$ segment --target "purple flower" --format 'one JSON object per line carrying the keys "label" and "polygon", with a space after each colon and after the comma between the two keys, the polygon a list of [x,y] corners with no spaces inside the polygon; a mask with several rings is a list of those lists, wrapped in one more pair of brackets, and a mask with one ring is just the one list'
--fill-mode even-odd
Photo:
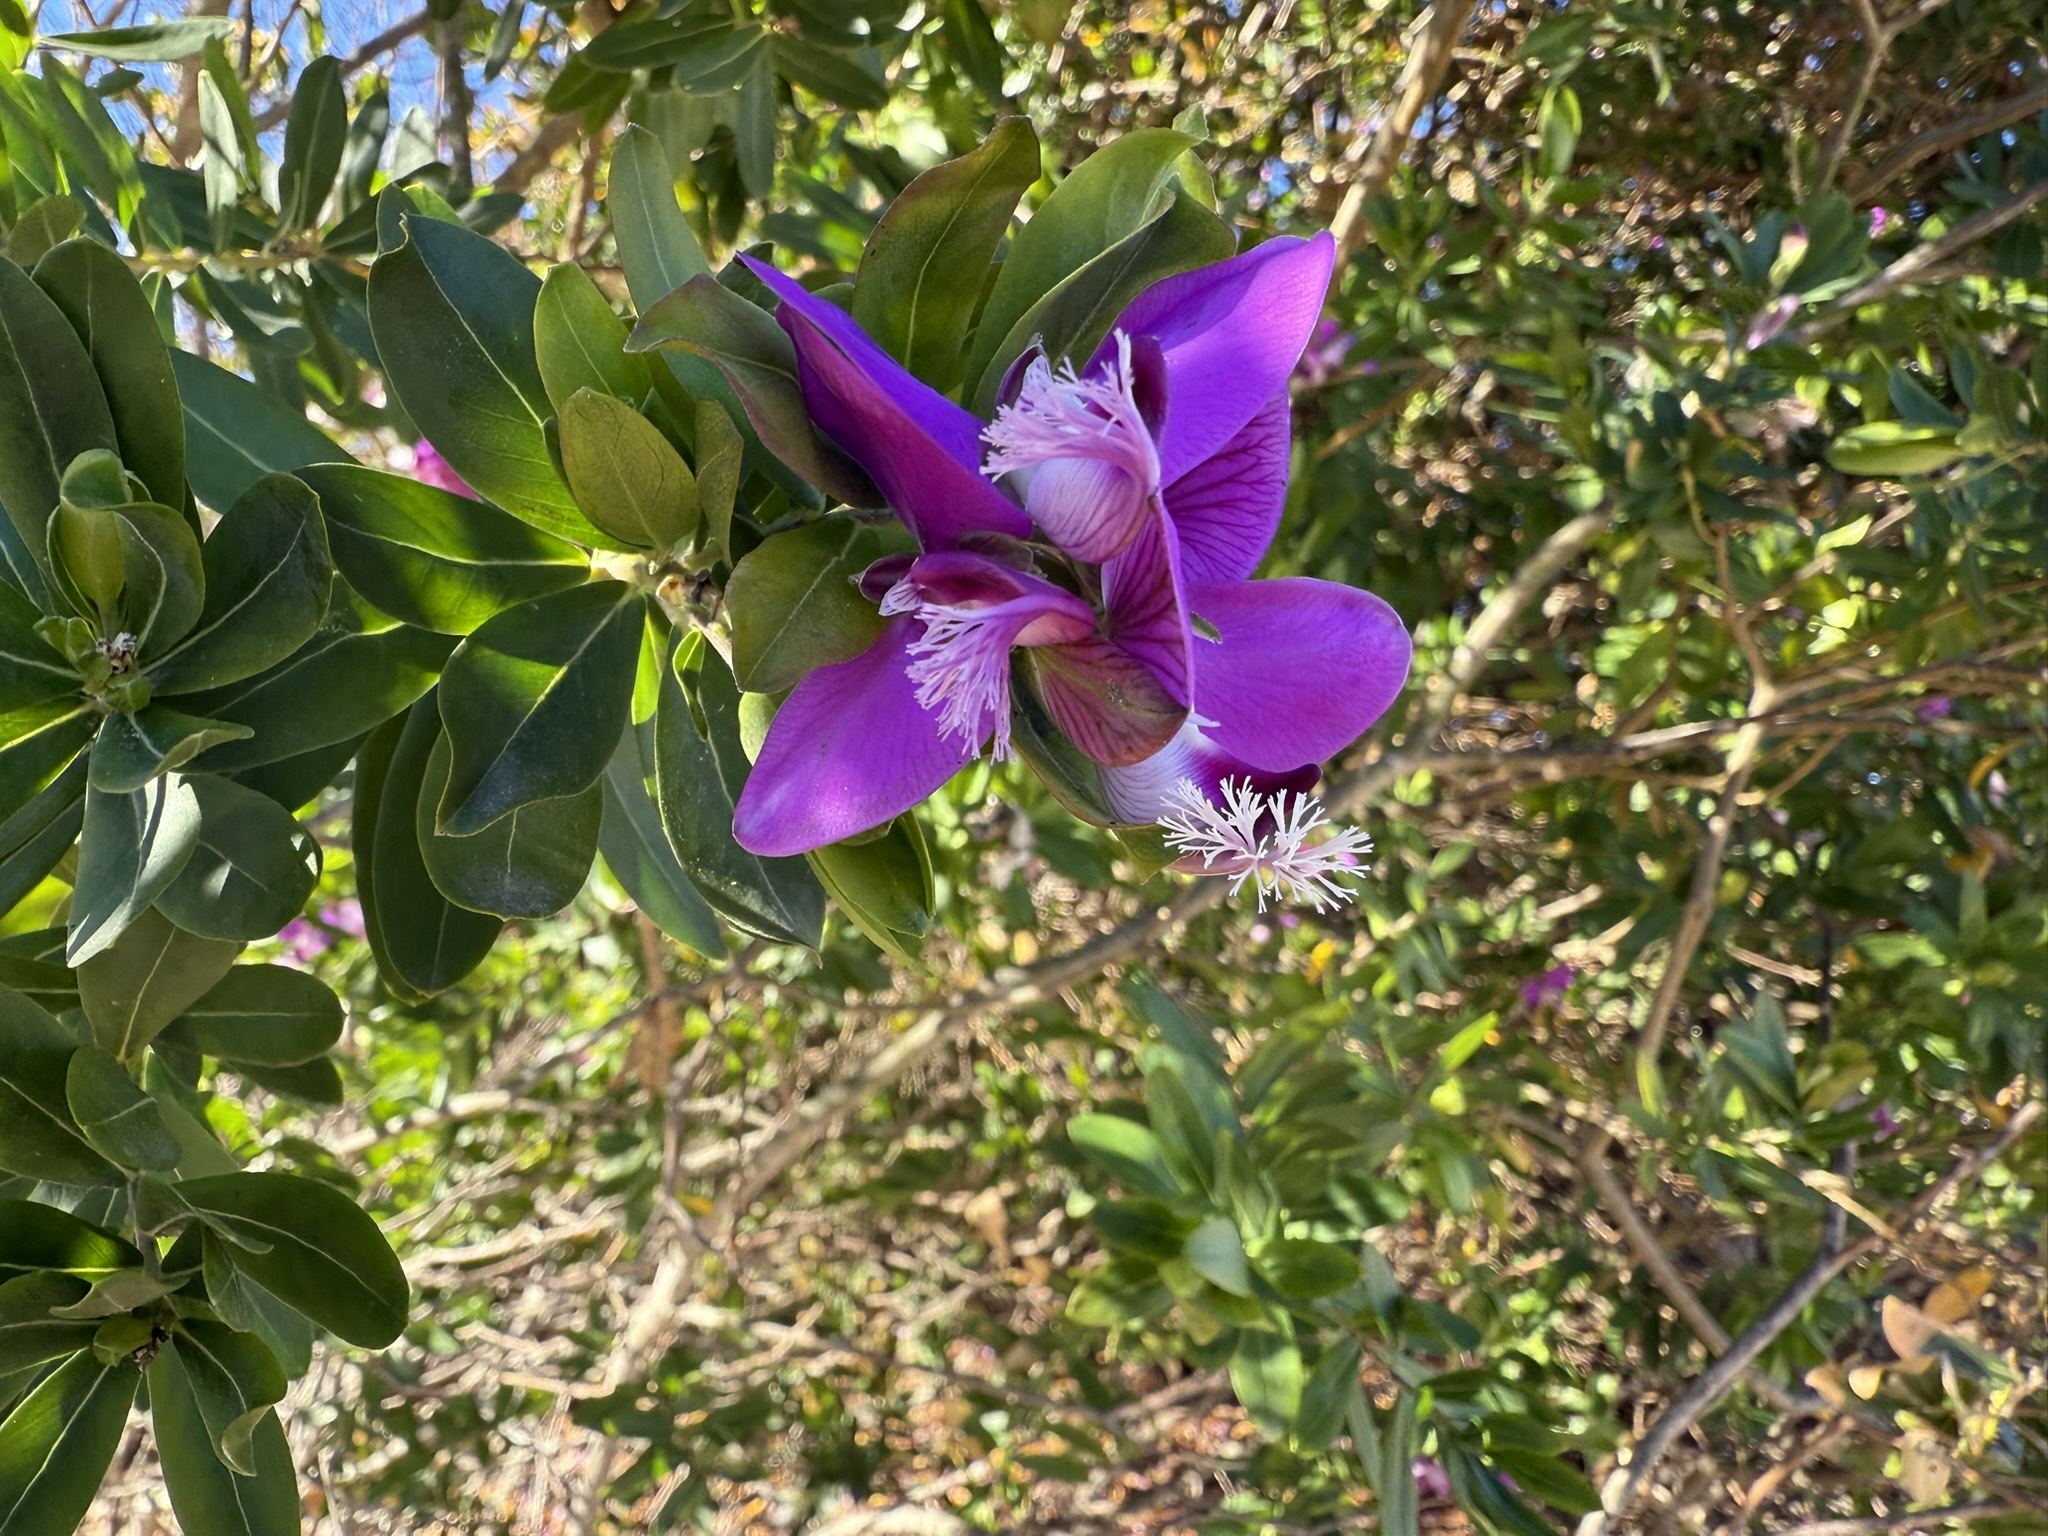
{"label": "purple flower", "polygon": [[1917,719],[1924,723],[1948,718],[1953,712],[1953,700],[1947,696],[1931,695],[1923,698],[1916,704],[1915,713]]}
{"label": "purple flower", "polygon": [[303,969],[314,958],[331,947],[334,941],[325,930],[302,917],[293,919],[277,934],[277,941],[283,946],[285,963]]}
{"label": "purple flower", "polygon": [[359,941],[366,939],[366,929],[363,911],[358,898],[348,897],[323,909],[320,915],[321,922],[331,929]]}
{"label": "purple flower", "polygon": [[1413,1458],[1411,1468],[1419,1499],[1448,1500],[1452,1495],[1447,1473],[1435,1457],[1424,1455]]}
{"label": "purple flower", "polygon": [[[801,386],[815,424],[869,472],[923,551],[878,562],[860,584],[889,622],[867,653],[809,675],[778,712],[736,811],[736,838],[761,855],[796,854],[876,826],[927,797],[985,746],[1007,753],[1012,650],[1025,647],[1036,692],[1061,730],[1100,769],[1105,799],[1124,820],[1154,823],[1187,811],[1183,780],[1219,822],[1228,814],[1227,785],[1265,797],[1250,820],[1237,818],[1258,868],[1215,848],[1200,867],[1271,884],[1272,865],[1304,869],[1321,811],[1301,801],[1319,762],[1350,744],[1394,699],[1406,677],[1410,641],[1391,608],[1356,589],[1310,580],[1249,581],[1281,519],[1289,452],[1288,380],[1313,329],[1334,258],[1332,241],[1279,239],[1219,265],[1165,280],[1138,296],[1082,367],[1027,353],[1006,379],[997,420],[987,425],[905,373],[842,311],[768,268],[749,263],[782,300],[778,318],[796,346]],[[1292,808],[1269,798],[1293,790]]]}
{"label": "purple flower", "polygon": [[1869,212],[1869,235],[1872,240],[1880,237],[1886,229],[1889,217],[1887,210],[1882,206],[1875,206]]}
{"label": "purple flower", "polygon": [[1334,317],[1326,314],[1318,320],[1314,331],[1293,372],[1292,379],[1296,386],[1309,389],[1320,388],[1327,384],[1342,366],[1356,341],[1355,335],[1342,327]]}
{"label": "purple flower", "polygon": [[431,443],[423,438],[415,445],[412,471],[413,477],[422,483],[476,500],[476,493],[455,471]]}
{"label": "purple flower", "polygon": [[1872,1109],[1870,1118],[1878,1139],[1887,1139],[1897,1134],[1900,1128],[1900,1124],[1888,1102],[1882,1102]]}
{"label": "purple flower", "polygon": [[1800,306],[1801,300],[1798,296],[1788,294],[1778,298],[1752,318],[1744,339],[1745,349],[1754,351],[1766,345],[1783,331]]}
{"label": "purple flower", "polygon": [[1561,963],[1524,982],[1520,990],[1522,1000],[1525,1006],[1535,1008],[1553,1004],[1565,996],[1575,978],[1575,971],[1572,965]]}

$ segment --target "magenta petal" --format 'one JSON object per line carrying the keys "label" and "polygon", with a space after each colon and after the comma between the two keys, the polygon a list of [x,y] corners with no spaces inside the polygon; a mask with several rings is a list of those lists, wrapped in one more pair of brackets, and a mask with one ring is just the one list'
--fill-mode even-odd
{"label": "magenta petal", "polygon": [[1313,764],[1291,770],[1263,771],[1241,762],[1209,744],[1199,726],[1189,722],[1156,754],[1129,766],[1103,766],[1100,775],[1105,801],[1120,820],[1130,823],[1158,822],[1179,783],[1192,780],[1212,801],[1218,799],[1221,787],[1226,781],[1249,780],[1260,793],[1269,794],[1284,790],[1304,793],[1312,789],[1320,773]]}
{"label": "magenta petal", "polygon": [[734,834],[741,846],[767,858],[803,853],[881,825],[927,798],[968,762],[973,753],[964,742],[940,738],[937,717],[918,703],[906,653],[920,626],[900,617],[861,656],[816,670],[799,683],[776,715],[736,807]]}
{"label": "magenta petal", "polygon": [[1190,700],[1192,635],[1182,594],[1184,582],[1174,528],[1164,516],[1147,517],[1126,551],[1101,567],[1107,636],[1152,671],[1168,698],[1183,707]]}
{"label": "magenta petal", "polygon": [[781,300],[778,319],[796,347],[803,394],[815,425],[870,475],[896,512],[927,548],[945,548],[974,531],[996,531],[1023,538],[1032,532],[1029,517],[980,474],[982,422],[912,376],[870,339],[849,315],[762,262],[740,258]]}
{"label": "magenta petal", "polygon": [[1276,773],[1328,759],[1355,741],[1397,699],[1408,673],[1412,644],[1397,614],[1377,596],[1344,585],[1303,578],[1203,584],[1190,588],[1187,601],[1198,622],[1207,626],[1195,642],[1195,714],[1203,719],[1205,736],[1220,750],[1254,767]]}
{"label": "magenta petal", "polygon": [[[1116,329],[1157,338],[1165,358],[1169,380],[1167,418],[1160,444],[1163,480],[1170,483],[1229,442],[1275,394],[1283,390],[1320,316],[1335,258],[1335,243],[1326,231],[1307,241],[1282,236],[1222,263],[1162,280],[1138,296],[1116,321]],[[1108,357],[1114,331],[1090,366]]]}
{"label": "magenta petal", "polygon": [[1244,428],[1215,454],[1197,464],[1164,489],[1164,501],[1179,540],[1182,570],[1189,581],[1234,581],[1250,577],[1265,554],[1280,523],[1286,499],[1291,435],[1291,406],[1285,391],[1273,395]]}
{"label": "magenta petal", "polygon": [[1073,643],[1046,645],[1030,652],[1037,692],[1061,730],[1087,758],[1106,767],[1144,763],[1164,748],[1187,719],[1187,707],[1169,696],[1151,669],[1113,641],[1093,635]]}

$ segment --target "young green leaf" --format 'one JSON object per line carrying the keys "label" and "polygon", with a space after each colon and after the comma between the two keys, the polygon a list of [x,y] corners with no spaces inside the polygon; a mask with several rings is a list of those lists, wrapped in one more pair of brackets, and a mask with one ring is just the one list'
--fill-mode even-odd
{"label": "young green leaf", "polygon": [[536,361],[550,402],[559,414],[579,390],[589,389],[629,402],[643,401],[655,385],[647,359],[624,351],[629,329],[588,274],[574,264],[562,263],[549,269],[537,300],[534,320]]}
{"label": "young green leaf", "polygon": [[578,391],[562,406],[559,423],[562,459],[569,486],[586,517],[607,536],[608,547],[666,553],[695,533],[699,517],[695,479],[683,458],[656,427],[627,402],[586,388]]}
{"label": "young green leaf", "polygon": [[182,767],[205,748],[252,735],[251,727],[195,718],[155,702],[135,714],[115,714],[107,718],[92,753],[90,781],[94,789],[113,794],[133,793],[166,772]]}
{"label": "young green leaf", "polygon": [[279,168],[278,195],[281,229],[287,231],[315,225],[339,170],[347,135],[347,105],[342,85],[340,60],[324,55],[309,61],[295,84],[286,124],[283,159]]}

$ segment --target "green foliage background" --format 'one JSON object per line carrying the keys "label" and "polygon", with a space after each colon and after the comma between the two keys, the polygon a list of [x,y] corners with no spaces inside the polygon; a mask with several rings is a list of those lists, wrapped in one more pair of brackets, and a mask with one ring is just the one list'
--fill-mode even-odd
{"label": "green foliage background", "polygon": [[[2041,1091],[2048,1017],[2044,651],[2048,651],[2048,60],[2024,0],[1872,4],[1046,4],[432,5],[342,49],[335,6],[194,7],[186,28],[91,41],[52,34],[163,18],[0,4],[3,252],[65,311],[95,262],[125,265],[150,315],[81,334],[112,415],[69,427],[138,482],[64,481],[65,502],[204,563],[190,623],[256,569],[283,572],[221,661],[136,653],[184,725],[114,737],[161,705],[7,610],[7,722],[0,1084],[0,1534],[110,1528],[173,1505],[184,1530],[770,1530],[910,1504],[976,1529],[1561,1530],[1583,1517],[1712,1532],[1929,1513],[1982,1532],[2035,1530],[2048,1501]],[[861,620],[786,606],[879,535],[817,514],[857,493],[783,396],[744,393],[776,342],[747,282],[697,276],[755,242],[855,284],[855,313],[881,331],[892,310],[861,256],[889,202],[1020,114],[1038,140],[993,139],[1032,214],[1095,152],[1153,172],[1113,233],[1191,253],[1217,220],[1256,234],[1338,227],[1346,253],[1329,311],[1351,345],[1298,383],[1293,494],[1269,568],[1369,586],[1416,629],[1412,687],[1327,787],[1380,844],[1357,904],[1334,914],[1252,912],[1145,865],[1017,769],[973,768],[866,857],[768,872],[719,839],[753,688],[782,688]],[[461,701],[529,644],[589,667],[498,821],[477,758],[498,725]],[[157,883],[143,833],[116,877],[71,846],[94,803],[177,806],[241,904]],[[923,372],[970,398],[997,337],[963,282]],[[9,427],[55,390],[9,275]],[[385,475],[424,432],[503,514]],[[739,685],[694,637],[670,666],[668,619],[718,630],[723,588]],[[295,1273],[257,1221],[296,1224],[329,1266]],[[495,835],[536,883],[485,888]],[[630,567],[685,545],[656,591]]]}

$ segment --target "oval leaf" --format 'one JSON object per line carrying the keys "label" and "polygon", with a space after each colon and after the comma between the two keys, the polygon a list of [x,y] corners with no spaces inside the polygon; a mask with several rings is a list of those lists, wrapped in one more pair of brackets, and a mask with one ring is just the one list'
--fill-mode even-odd
{"label": "oval leaf", "polygon": [[164,1031],[163,1037],[225,1061],[262,1066],[290,1067],[322,1057],[340,1038],[345,1018],[340,998],[317,977],[283,964],[237,965]]}
{"label": "oval leaf", "polygon": [[298,915],[319,879],[322,861],[319,843],[289,813],[266,795],[212,775],[189,781],[199,803],[201,822],[197,845],[182,870],[157,898],[157,909],[183,930],[206,938],[248,941],[269,937]]}
{"label": "oval leaf", "polygon": [[748,692],[777,693],[789,689],[818,667],[850,659],[865,650],[881,633],[884,621],[875,604],[862,596],[856,584],[861,572],[883,552],[877,540],[856,521],[832,517],[768,538],[738,562],[725,589],[732,623],[732,663],[740,686]]}
{"label": "oval leaf", "polygon": [[142,1376],[132,1360],[109,1366],[90,1353],[81,1353],[49,1375],[0,1422],[0,1536],[33,1536],[72,1531],[85,1517],[119,1443]]}
{"label": "oval leaf", "polygon": [[125,1168],[163,1172],[175,1168],[179,1159],[179,1145],[165,1126],[152,1099],[137,1085],[121,1062],[99,1048],[88,1045],[72,1055],[66,1077],[66,1100],[74,1118],[90,1144],[107,1158]]}
{"label": "oval leaf", "polygon": [[563,406],[558,426],[564,470],[576,500],[592,523],[608,535],[608,547],[665,553],[695,533],[699,517],[695,479],[682,457],[657,428],[630,405],[609,395],[583,388]]}
{"label": "oval leaf", "polygon": [[432,820],[449,772],[450,748],[445,734],[433,745],[416,808],[416,834],[428,874],[442,894],[461,907],[506,918],[550,916],[565,907],[582,887],[596,853],[603,810],[602,789],[595,783],[581,794],[526,803],[473,836],[459,837],[436,833]]}

